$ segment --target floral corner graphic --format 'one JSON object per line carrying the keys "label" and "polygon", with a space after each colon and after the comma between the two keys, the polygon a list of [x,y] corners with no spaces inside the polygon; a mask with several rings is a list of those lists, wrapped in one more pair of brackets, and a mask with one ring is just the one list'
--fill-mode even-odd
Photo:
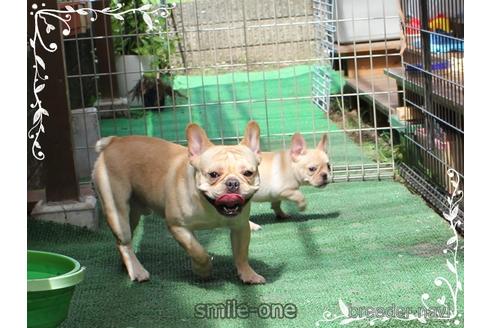
{"label": "floral corner graphic", "polygon": [[395,316],[391,317],[384,315],[375,317],[371,316],[350,316],[350,307],[340,298],[338,303],[339,309],[339,313],[328,311],[323,312],[323,318],[315,322],[316,327],[320,327],[324,324],[333,322],[337,322],[341,325],[345,325],[359,321],[368,321],[369,325],[373,326],[378,323],[391,320],[404,321],[418,321],[423,324],[432,321],[441,321],[448,326],[455,325],[459,325],[462,321],[462,314],[459,310],[457,304],[459,292],[463,292],[462,281],[459,274],[457,257],[459,248],[463,250],[464,246],[460,247],[457,229],[462,223],[457,218],[459,210],[459,205],[463,198],[463,192],[458,189],[460,180],[459,174],[453,169],[449,169],[447,173],[450,179],[453,190],[452,195],[447,197],[447,211],[443,213],[444,218],[449,222],[453,235],[447,240],[446,247],[442,252],[448,256],[445,263],[447,270],[452,273],[454,279],[451,281],[441,276],[434,278],[434,285],[438,287],[447,287],[448,299],[444,293],[439,297],[435,298],[435,302],[446,310],[447,316],[442,316],[436,312],[435,307],[431,307],[429,303],[431,296],[427,293],[422,294],[420,298],[422,308],[426,310],[425,312],[433,314],[430,318],[423,314],[418,315],[410,314],[406,317],[399,317]]}
{"label": "floral corner graphic", "polygon": [[56,30],[55,25],[49,23],[47,18],[55,18],[62,24],[62,35],[67,36],[70,34],[71,28],[69,23],[72,17],[71,14],[90,16],[90,21],[93,22],[97,20],[99,15],[104,15],[112,17],[119,20],[124,20],[124,16],[128,14],[141,13],[144,21],[146,23],[149,30],[153,30],[153,17],[161,17],[166,18],[170,16],[170,11],[176,7],[175,3],[157,7],[147,4],[135,9],[121,10],[123,6],[118,3],[115,8],[106,7],[102,9],[84,8],[74,9],[71,5],[66,5],[64,10],[45,8],[46,4],[41,2],[41,6],[34,4],[30,13],[34,20],[34,36],[29,39],[29,46],[32,48],[34,57],[34,76],[33,83],[34,103],[30,104],[31,109],[35,110],[33,118],[33,124],[28,132],[28,136],[33,142],[31,150],[34,157],[39,160],[43,160],[45,155],[38,140],[41,133],[45,132],[43,121],[44,116],[49,116],[48,108],[44,108],[40,98],[40,94],[43,90],[49,77],[46,73],[46,65],[44,61],[37,53],[38,46],[51,53],[57,51],[58,46],[55,42],[48,45],[44,42],[42,31],[48,34]]}

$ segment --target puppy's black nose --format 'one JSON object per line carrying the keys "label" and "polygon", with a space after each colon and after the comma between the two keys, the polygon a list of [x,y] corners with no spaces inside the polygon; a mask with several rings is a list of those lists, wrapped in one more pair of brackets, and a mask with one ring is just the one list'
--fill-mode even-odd
{"label": "puppy's black nose", "polygon": [[328,181],[328,174],[326,173],[322,173],[321,175],[322,179],[326,181],[327,179]]}
{"label": "puppy's black nose", "polygon": [[239,190],[240,182],[235,178],[228,178],[225,183],[225,184],[227,188],[228,192],[233,193],[237,192]]}

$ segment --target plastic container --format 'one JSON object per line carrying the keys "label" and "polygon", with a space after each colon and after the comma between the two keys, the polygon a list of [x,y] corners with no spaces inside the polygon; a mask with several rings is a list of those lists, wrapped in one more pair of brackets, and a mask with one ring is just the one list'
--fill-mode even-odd
{"label": "plastic container", "polygon": [[396,40],[400,39],[400,23],[398,2],[394,0],[337,0],[335,3],[338,22],[337,24],[338,30],[335,34],[335,38],[342,44],[355,42],[357,43],[361,42],[392,40]]}
{"label": "plastic container", "polygon": [[34,328],[47,328],[58,327],[67,317],[71,299],[76,285],[82,281],[84,277],[85,267],[81,267],[78,261],[66,256],[54,253],[28,250],[27,255],[27,326]]}

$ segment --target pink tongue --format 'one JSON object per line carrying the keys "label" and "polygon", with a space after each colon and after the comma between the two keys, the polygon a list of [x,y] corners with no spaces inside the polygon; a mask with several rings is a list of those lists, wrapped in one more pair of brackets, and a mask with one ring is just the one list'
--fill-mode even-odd
{"label": "pink tongue", "polygon": [[237,205],[243,205],[245,201],[244,202],[244,198],[241,195],[237,194],[225,194],[216,199],[215,202],[216,205],[225,205],[231,207]]}

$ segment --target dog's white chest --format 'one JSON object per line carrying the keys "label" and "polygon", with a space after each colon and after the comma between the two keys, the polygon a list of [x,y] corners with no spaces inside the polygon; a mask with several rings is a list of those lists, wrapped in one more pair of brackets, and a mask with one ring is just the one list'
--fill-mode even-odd
{"label": "dog's white chest", "polygon": [[260,170],[260,188],[255,194],[252,201],[261,202],[265,202],[275,200],[278,198],[283,189],[285,181],[283,172],[282,171],[281,158],[281,154],[275,154],[272,163],[271,167],[271,171],[262,175]]}

